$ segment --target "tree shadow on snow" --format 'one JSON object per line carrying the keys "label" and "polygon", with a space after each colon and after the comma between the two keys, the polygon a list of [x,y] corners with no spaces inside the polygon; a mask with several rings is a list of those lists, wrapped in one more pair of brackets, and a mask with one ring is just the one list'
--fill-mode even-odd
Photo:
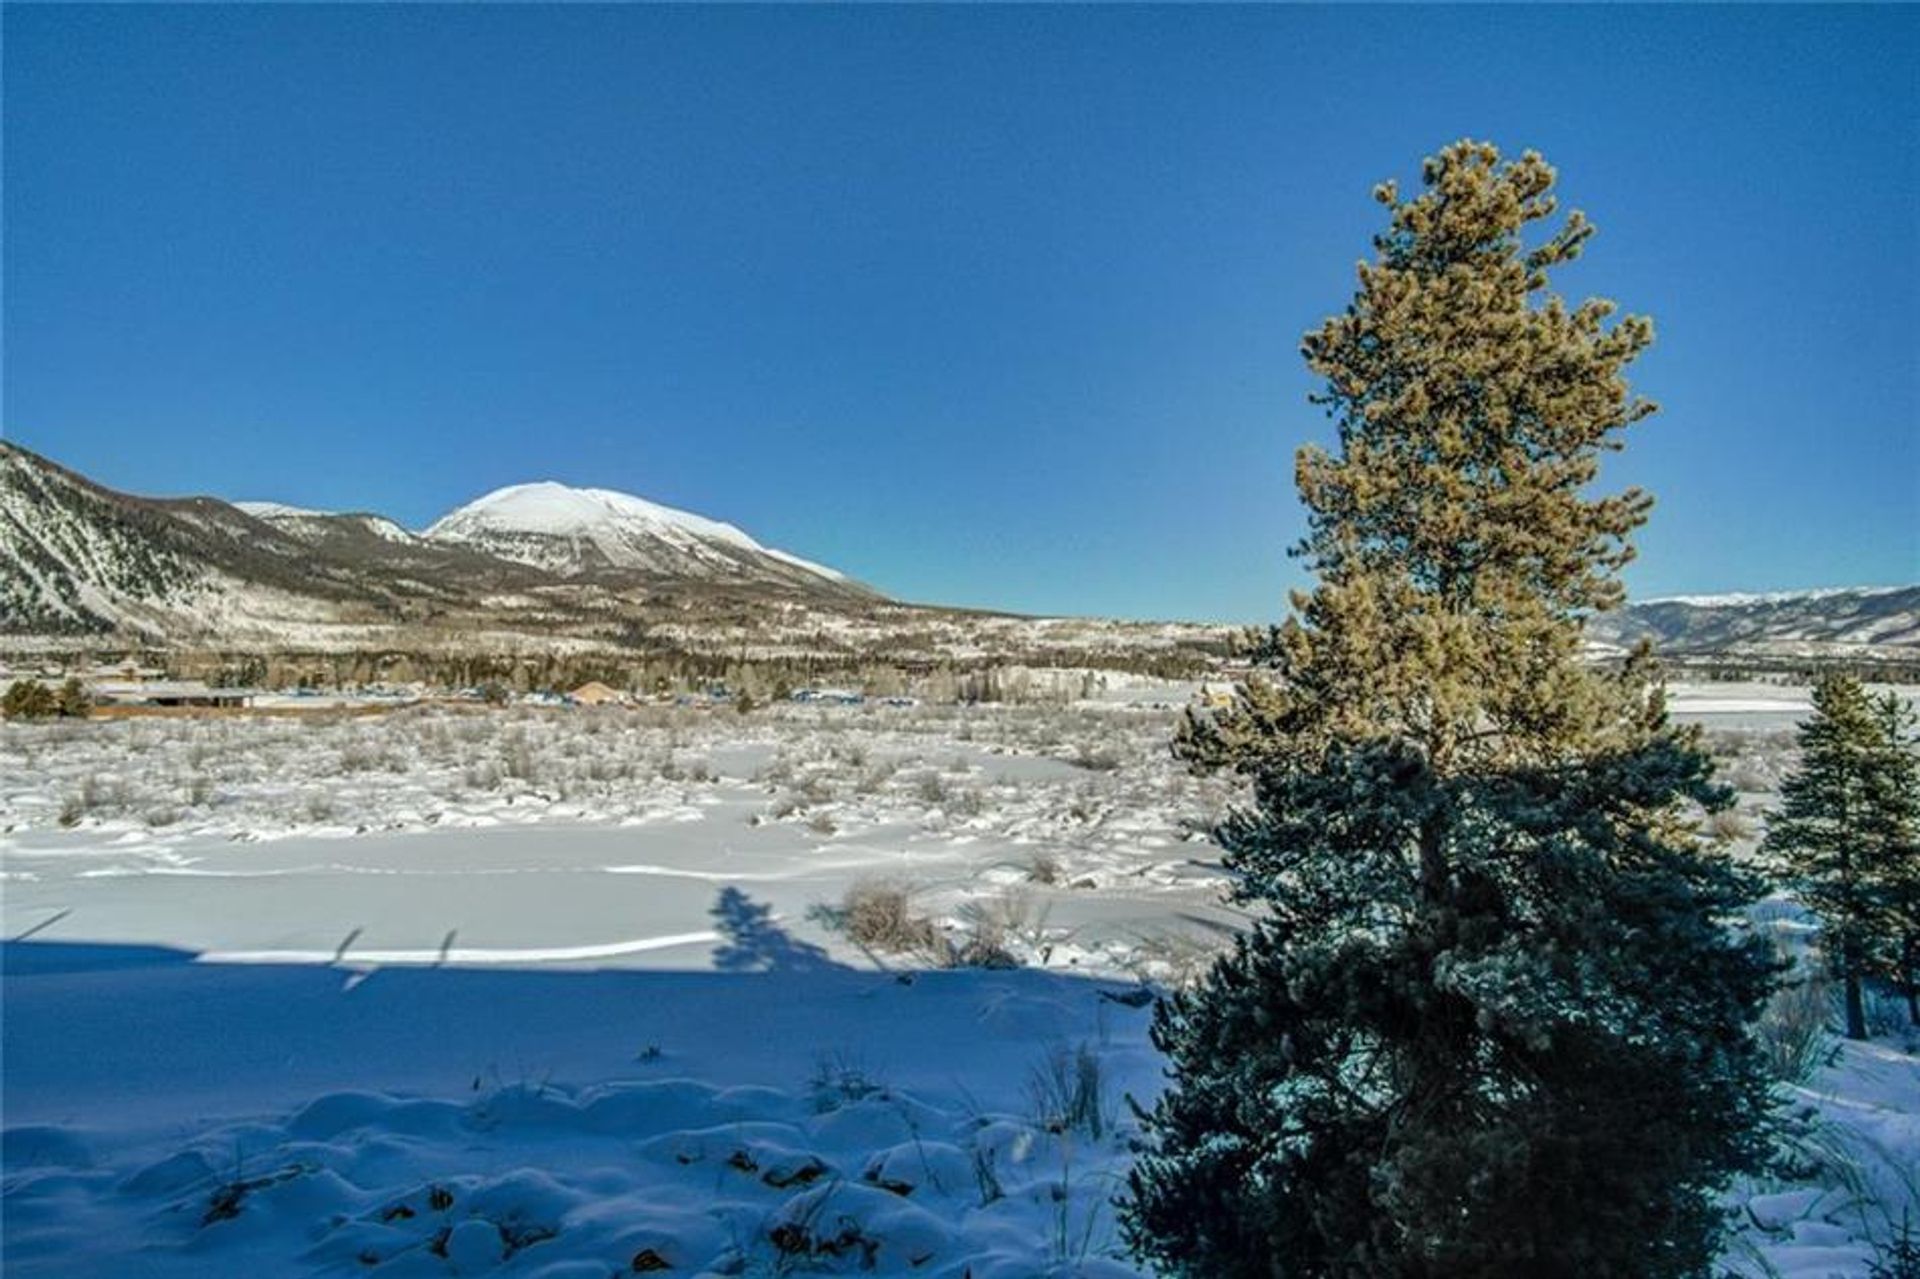
{"label": "tree shadow on snow", "polygon": [[[713,970],[610,967],[398,964],[369,969],[322,963],[208,963],[175,947],[36,939],[0,945],[0,1110],[6,1125],[154,1123],[156,1117],[274,1113],[340,1090],[465,1099],[489,1080],[599,1081],[626,1071],[686,1070],[714,1085],[791,1088],[829,1051],[885,1062],[899,1086],[954,1077],[1009,1083],[1004,1105],[1019,1105],[1022,1074],[994,1073],[1009,1051],[1023,1056],[1055,1040],[1104,1038],[1118,1019],[1142,1035],[1151,1009],[1113,1002],[1134,984],[1092,975],[1032,970],[929,970],[908,983],[835,960],[824,949],[789,936],[766,905],[728,889],[710,909],[722,941],[707,956]],[[655,1046],[667,1065],[644,1064]]]}
{"label": "tree shadow on snow", "polygon": [[723,940],[711,956],[717,972],[818,972],[845,968],[820,947],[794,938],[775,922],[770,905],[757,903],[736,887],[727,887],[721,890],[710,913]]}

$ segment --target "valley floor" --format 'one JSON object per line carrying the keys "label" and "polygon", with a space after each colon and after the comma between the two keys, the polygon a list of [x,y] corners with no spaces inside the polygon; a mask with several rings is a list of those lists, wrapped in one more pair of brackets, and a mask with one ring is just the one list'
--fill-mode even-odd
{"label": "valley floor", "polygon": [[[1060,708],[776,708],[760,711],[459,712],[424,708],[372,719],[174,720],[0,727],[0,920],[5,932],[0,1104],[4,1104],[4,1262],[8,1275],[524,1274],[856,1272],[946,1275],[1129,1274],[1111,1204],[1130,1162],[1128,1095],[1146,1102],[1160,1084],[1138,983],[1186,977],[1236,924],[1203,830],[1235,795],[1226,783],[1189,776],[1165,751],[1182,689],[1161,696]],[[1908,1204],[1920,1230],[1920,1062],[1892,1019],[1874,1044],[1845,1046],[1792,1090],[1795,1165],[1731,1196],[1739,1231],[1724,1263],[1737,1274],[1858,1275]],[[895,881],[953,938],[990,928],[1023,968],[943,971],[851,946],[823,921],[851,884]],[[1706,722],[1749,813],[1767,803],[1803,693],[1765,687],[1680,689],[1675,709]],[[1763,921],[1794,937],[1805,924],[1783,902]]]}

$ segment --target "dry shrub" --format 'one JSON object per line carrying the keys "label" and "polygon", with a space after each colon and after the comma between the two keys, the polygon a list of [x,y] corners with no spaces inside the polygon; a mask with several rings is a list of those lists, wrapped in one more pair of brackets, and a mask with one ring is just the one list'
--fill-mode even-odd
{"label": "dry shrub", "polygon": [[950,796],[950,790],[944,778],[938,770],[930,769],[918,775],[914,783],[914,793],[921,802],[936,807],[946,805]]}
{"label": "dry shrub", "polygon": [[1071,1050],[1065,1044],[1054,1046],[1030,1072],[1029,1089],[1035,1125],[1052,1134],[1078,1133],[1097,1141],[1112,1127],[1111,1109],[1106,1098],[1106,1087],[1099,1059],[1084,1042]]}
{"label": "dry shrub", "polygon": [[1174,990],[1190,990],[1198,985],[1230,943],[1224,936],[1206,935],[1182,929],[1165,929],[1137,936],[1137,948],[1125,960],[1125,967],[1143,981],[1152,981]]}
{"label": "dry shrub", "polygon": [[934,950],[938,939],[932,920],[912,909],[912,892],[906,885],[890,880],[863,878],[850,886],[844,894],[839,913],[839,927],[850,941],[867,948],[898,953]]}
{"label": "dry shrub", "polygon": [[855,792],[862,795],[874,795],[883,792],[898,766],[890,762],[882,761],[863,770],[853,784]]}
{"label": "dry shrub", "polygon": [[980,967],[1015,967],[1019,963],[1009,944],[1018,942],[1040,953],[1043,963],[1052,950],[1047,937],[1048,905],[1038,902],[1030,890],[1014,885],[993,896],[970,900],[961,907],[960,914],[969,927],[968,937],[954,955],[959,966]]}
{"label": "dry shrub", "polygon": [[814,1072],[805,1086],[816,1114],[827,1114],[847,1106],[874,1098],[885,1100],[890,1096],[888,1089],[858,1054],[843,1051],[816,1056]]}
{"label": "dry shrub", "polygon": [[1123,762],[1120,752],[1109,744],[1091,744],[1083,742],[1078,745],[1075,755],[1069,762],[1088,771],[1109,772],[1118,770]]}
{"label": "dry shrub", "polygon": [[1705,822],[1705,828],[1708,835],[1717,842],[1731,843],[1751,838],[1754,833],[1753,824],[1746,816],[1735,809],[1730,808],[1710,813]]}
{"label": "dry shrub", "polygon": [[1831,1058],[1835,1047],[1828,1029],[1834,1006],[1833,982],[1822,965],[1805,962],[1789,972],[1773,992],[1757,1023],[1757,1035],[1776,1076],[1787,1083],[1804,1083]]}

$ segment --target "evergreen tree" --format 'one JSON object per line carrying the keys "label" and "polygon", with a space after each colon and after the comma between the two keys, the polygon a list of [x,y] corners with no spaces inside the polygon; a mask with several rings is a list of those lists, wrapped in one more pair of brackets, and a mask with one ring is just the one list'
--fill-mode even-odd
{"label": "evergreen tree", "polygon": [[53,715],[57,708],[56,700],[51,690],[37,680],[30,679],[13,682],[0,702],[0,713],[7,719],[38,719]]}
{"label": "evergreen tree", "polygon": [[1910,1023],[1920,1027],[1920,753],[1916,753],[1915,712],[1899,694],[1889,689],[1872,702],[1876,733],[1866,769],[1863,843],[1870,853],[1869,871],[1878,904],[1876,970],[1905,995]]}
{"label": "evergreen tree", "polygon": [[1876,969],[1887,966],[1889,935],[1884,861],[1897,849],[1898,821],[1890,809],[1898,801],[1887,790],[1890,760],[1883,748],[1889,732],[1859,680],[1849,673],[1829,672],[1817,678],[1812,692],[1813,714],[1798,727],[1799,763],[1781,786],[1781,806],[1771,814],[1763,849],[1774,861],[1777,876],[1821,921],[1822,948],[1829,967],[1844,989],[1845,1034],[1852,1040],[1867,1038],[1862,982]]}
{"label": "evergreen tree", "polygon": [[1698,839],[1686,814],[1728,803],[1693,735],[1672,727],[1644,652],[1611,673],[1580,662],[1584,618],[1621,600],[1616,574],[1650,502],[1642,493],[1589,497],[1599,455],[1654,406],[1629,394],[1622,371],[1651,341],[1651,323],[1594,300],[1571,308],[1547,291],[1548,272],[1579,255],[1592,230],[1577,212],[1529,246],[1528,229],[1554,215],[1553,170],[1535,153],[1504,163],[1492,147],[1463,141],[1426,162],[1422,193],[1404,201],[1390,182],[1375,192],[1391,215],[1351,306],[1304,340],[1338,430],[1338,453],[1302,449],[1296,476],[1311,522],[1301,551],[1321,580],[1260,646],[1264,671],[1223,712],[1191,714],[1177,747],[1198,768],[1233,768],[1252,780],[1255,801],[1218,832],[1242,899],[1263,905],[1263,917],[1198,988],[1159,1006],[1153,1039],[1170,1060],[1170,1088],[1145,1120],[1150,1146],[1132,1175],[1123,1218],[1134,1251],[1174,1274],[1197,1276],[1704,1275],[1718,1243],[1715,1191],[1733,1171],[1756,1164],[1769,1083],[1748,1029],[1773,973],[1757,941],[1735,941],[1722,925],[1756,890]]}
{"label": "evergreen tree", "polygon": [[88,718],[92,712],[92,702],[85,688],[77,678],[69,678],[62,685],[57,695],[57,713],[63,717],[72,718]]}

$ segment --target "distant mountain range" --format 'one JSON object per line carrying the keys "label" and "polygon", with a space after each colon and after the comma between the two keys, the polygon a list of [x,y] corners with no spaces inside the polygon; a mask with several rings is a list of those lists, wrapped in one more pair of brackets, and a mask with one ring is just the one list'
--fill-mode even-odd
{"label": "distant mountain range", "polygon": [[1735,659],[1786,661],[1813,659],[1920,659],[1920,585],[1874,588],[1834,588],[1793,592],[1672,597],[1638,601],[1615,613],[1598,617],[1589,625],[1589,637],[1604,645],[1623,649],[1643,639],[1651,639],[1659,651],[1672,658]]}
{"label": "distant mountain range", "polygon": [[271,502],[143,498],[115,492],[18,446],[0,442],[0,643],[9,649],[145,647],[248,651],[585,652],[608,650],[702,654],[741,660],[816,659],[908,663],[998,660],[1131,665],[1159,656],[1190,664],[1225,649],[1229,628],[1194,624],[1036,618],[916,605],[891,600],[844,573],[762,544],[735,526],[621,493],[544,482],[497,489],[416,533],[377,513],[315,511]]}
{"label": "distant mountain range", "polygon": [[[415,533],[379,514],[319,512],[271,502],[141,498],[112,491],[15,445],[0,443],[0,643],[10,649],[97,647],[194,648],[228,651],[675,652],[745,660],[814,659],[905,663],[1019,661],[1047,664],[1198,665],[1226,653],[1235,629],[1218,625],[1035,618],[898,603],[841,572],[762,544],[735,526],[622,493],[543,482],[497,489]],[[1680,663],[1727,662],[1773,665],[1832,659],[1920,663],[1920,586],[1647,600],[1591,621],[1588,638],[1597,655],[1623,651],[1643,638]]]}

